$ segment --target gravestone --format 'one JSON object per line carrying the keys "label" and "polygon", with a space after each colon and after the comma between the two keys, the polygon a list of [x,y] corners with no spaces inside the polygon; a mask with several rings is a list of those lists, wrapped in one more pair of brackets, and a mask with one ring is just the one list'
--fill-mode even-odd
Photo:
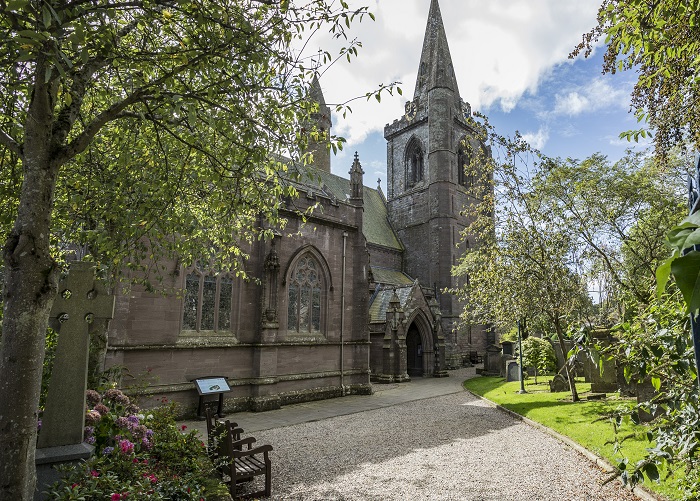
{"label": "gravestone", "polygon": [[94,266],[87,262],[73,262],[67,277],[59,283],[58,293],[49,318],[58,322],[59,334],[37,446],[36,458],[37,470],[37,495],[58,478],[51,466],[89,457],[93,449],[90,445],[83,443],[89,343],[88,325],[98,319],[112,319],[114,311],[114,297],[107,294],[95,279]]}
{"label": "gravestone", "polygon": [[501,344],[502,348],[502,352],[504,356],[507,355],[513,355],[513,345],[514,343],[510,341],[502,341]]}
{"label": "gravestone", "polygon": [[[637,403],[638,405],[643,403],[652,402],[659,394],[652,384],[650,379],[648,378],[641,382],[635,382],[634,385]],[[660,407],[657,407],[653,413],[648,412],[640,408],[638,413],[641,422],[646,423],[651,422],[656,417],[660,415],[663,411]]]}
{"label": "gravestone", "polygon": [[501,371],[502,357],[501,352],[501,348],[496,345],[490,345],[486,348],[486,352],[484,360],[484,369],[482,374],[485,375],[499,376]]}
{"label": "gravestone", "polygon": [[520,381],[520,367],[516,360],[511,360],[506,362],[506,379],[508,382],[515,381]]}
{"label": "gravestone", "polygon": [[[602,374],[598,365],[593,363],[589,358],[586,363],[589,365],[588,375],[591,383],[591,392],[596,393],[609,393],[618,391],[617,372],[615,360],[610,360],[606,358],[602,358]],[[614,340],[606,328],[605,330],[595,330],[591,332],[592,342],[603,348],[610,346]]]}
{"label": "gravestone", "polygon": [[566,377],[561,374],[556,374],[554,378],[549,383],[551,392],[561,392],[568,391],[570,388]]}

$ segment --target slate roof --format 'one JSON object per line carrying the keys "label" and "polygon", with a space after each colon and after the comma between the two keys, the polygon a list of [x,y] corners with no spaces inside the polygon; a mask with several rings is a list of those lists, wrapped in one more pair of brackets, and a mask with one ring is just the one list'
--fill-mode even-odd
{"label": "slate roof", "polygon": [[[389,222],[387,208],[381,193],[377,190],[364,186],[363,191],[364,212],[363,217],[363,234],[369,243],[396,250],[403,251],[404,248]],[[334,198],[344,203],[350,195],[350,181],[346,178],[306,166],[308,167],[297,167],[297,171],[301,174],[301,178],[295,181],[291,180],[289,182],[298,189],[307,190],[320,194],[328,198]]]}
{"label": "slate roof", "polygon": [[404,286],[411,285],[414,283],[413,279],[404,273],[398,270],[391,269],[380,267],[371,266],[374,281],[378,284],[394,286]]}
{"label": "slate roof", "polygon": [[413,289],[414,285],[412,284],[409,286],[380,288],[372,297],[369,310],[370,323],[384,323],[386,320],[386,313],[395,290],[399,299],[401,307],[405,307]]}

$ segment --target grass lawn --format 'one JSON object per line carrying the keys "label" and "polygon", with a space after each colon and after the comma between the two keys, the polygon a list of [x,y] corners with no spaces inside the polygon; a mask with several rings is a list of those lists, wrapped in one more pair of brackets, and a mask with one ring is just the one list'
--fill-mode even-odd
{"label": "grass lawn", "polygon": [[[572,403],[570,392],[550,393],[548,383],[550,377],[538,377],[539,384],[535,385],[533,377],[525,381],[526,394],[517,393],[520,388],[520,382],[507,382],[501,377],[478,377],[465,381],[464,387],[469,390],[570,438],[582,446],[616,465],[626,456],[629,460],[629,464],[633,465],[643,457],[645,449],[651,445],[646,438],[646,426],[636,425],[626,419],[618,430],[618,437],[633,436],[622,443],[617,451],[611,442],[616,438],[611,420],[602,417],[621,407],[634,405],[632,400],[614,397],[609,394],[607,400],[587,401],[586,397],[590,392],[590,384],[581,382],[576,384],[582,402]],[[667,479],[658,484],[645,479],[645,487],[670,499],[679,499],[678,490],[673,479]],[[662,480],[666,476],[662,470]]]}

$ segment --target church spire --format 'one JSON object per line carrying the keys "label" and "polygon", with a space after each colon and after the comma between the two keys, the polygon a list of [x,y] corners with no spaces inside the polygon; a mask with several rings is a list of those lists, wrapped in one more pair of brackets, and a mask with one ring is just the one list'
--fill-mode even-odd
{"label": "church spire", "polygon": [[315,128],[318,135],[317,138],[310,138],[308,147],[308,151],[312,153],[314,158],[313,165],[317,169],[331,173],[330,146],[329,141],[332,124],[331,110],[326,104],[318,77],[314,75],[309,91],[309,96],[312,101],[318,103],[318,111],[311,114],[310,119],[309,128]]}
{"label": "church spire", "polygon": [[440,9],[438,0],[431,0],[431,2],[424,39],[414,95],[414,99],[426,97],[429,91],[435,88],[446,88],[452,90],[459,100],[459,92]]}

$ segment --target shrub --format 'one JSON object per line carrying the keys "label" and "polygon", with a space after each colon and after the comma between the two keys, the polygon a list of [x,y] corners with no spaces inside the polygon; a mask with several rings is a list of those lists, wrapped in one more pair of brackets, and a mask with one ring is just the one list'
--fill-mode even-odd
{"label": "shrub", "polygon": [[523,358],[523,362],[526,367],[531,367],[535,368],[535,378],[540,374],[556,371],[556,357],[552,345],[546,340],[530,336],[522,342]]}
{"label": "shrub", "polygon": [[176,408],[174,404],[165,405],[143,413],[119,390],[111,389],[101,394],[93,390],[88,390],[86,397],[88,404],[86,419],[85,441],[95,445],[95,455],[76,468],[65,472],[65,477],[50,490],[48,499],[59,500],[94,499],[121,500],[149,499],[158,500],[170,499],[199,501],[219,492],[221,486],[217,480],[213,480],[213,466],[207,457],[205,445],[195,431],[187,432],[175,423]]}

